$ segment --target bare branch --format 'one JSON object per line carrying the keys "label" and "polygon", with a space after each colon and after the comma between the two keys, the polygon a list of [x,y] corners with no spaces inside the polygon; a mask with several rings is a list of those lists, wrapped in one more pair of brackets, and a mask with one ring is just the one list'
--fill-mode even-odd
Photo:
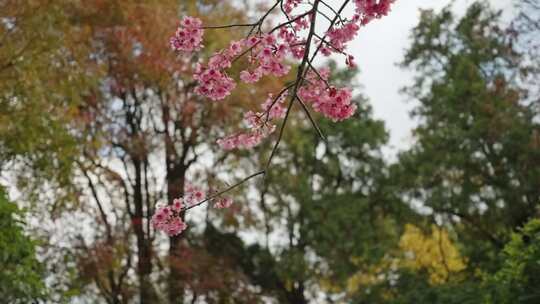
{"label": "bare branch", "polygon": [[190,209],[194,208],[204,203],[214,199],[230,191],[243,184],[249,180],[257,176],[265,174],[264,170],[251,174],[242,180],[231,186],[208,197],[200,202],[185,208],[181,211],[186,211]]}
{"label": "bare branch", "polygon": [[311,22],[310,29],[308,36],[306,40],[306,48],[304,52],[304,56],[297,72],[296,80],[294,84],[293,93],[284,119],[280,130],[278,139],[275,144],[268,159],[265,169],[267,171],[276,152],[278,148],[282,138],[283,132],[287,122],[289,114],[293,104],[297,97],[297,92],[303,81],[302,82],[305,67],[309,58],[311,43],[313,37],[315,32],[316,24],[316,12],[319,4],[319,0],[315,0],[312,11],[313,13],[313,18],[311,18]]}
{"label": "bare branch", "polygon": [[320,138],[324,141],[326,141],[326,139],[320,128],[312,116],[308,109],[306,105],[301,99],[298,95],[297,99],[301,105],[304,111],[311,123],[313,127],[317,132]]}

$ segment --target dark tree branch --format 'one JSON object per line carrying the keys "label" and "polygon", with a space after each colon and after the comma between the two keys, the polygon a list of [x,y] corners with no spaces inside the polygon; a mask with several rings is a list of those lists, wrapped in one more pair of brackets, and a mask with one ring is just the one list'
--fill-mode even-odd
{"label": "dark tree branch", "polygon": [[248,176],[242,180],[231,186],[208,197],[200,202],[197,203],[183,209],[182,211],[186,211],[193,208],[198,206],[204,203],[212,200],[234,189],[243,184],[249,180],[257,176],[265,174],[264,170],[257,172]]}
{"label": "dark tree branch", "polygon": [[311,19],[310,29],[309,33],[307,37],[306,47],[304,51],[304,56],[297,72],[296,80],[294,84],[292,96],[288,106],[287,111],[280,130],[278,138],[273,148],[266,164],[265,171],[267,171],[276,152],[278,148],[282,138],[283,132],[287,122],[290,111],[294,102],[297,97],[297,93],[300,86],[301,86],[304,72],[309,56],[311,46],[311,42],[315,32],[316,26],[316,12],[319,4],[319,0],[314,0],[313,9],[309,12],[313,12],[313,16]]}

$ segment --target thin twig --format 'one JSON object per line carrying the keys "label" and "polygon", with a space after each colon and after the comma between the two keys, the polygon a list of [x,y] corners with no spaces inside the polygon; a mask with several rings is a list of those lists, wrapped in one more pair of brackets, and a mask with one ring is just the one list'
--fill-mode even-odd
{"label": "thin twig", "polygon": [[[294,83],[291,84],[283,88],[274,99],[270,106],[265,111],[263,114],[264,116],[266,113],[265,124],[268,122],[269,118],[270,111],[273,106],[274,106],[284,93],[292,87],[294,86]],[[262,115],[261,116],[262,118]]]}
{"label": "thin twig", "polygon": [[314,128],[317,132],[320,138],[324,141],[326,141],[326,139],[320,128],[312,116],[308,109],[306,105],[301,99],[298,95],[297,98],[297,99],[300,103],[303,109],[311,123]]}
{"label": "thin twig", "polygon": [[278,148],[282,138],[284,129],[286,125],[292,106],[294,102],[297,97],[297,93],[302,81],[305,67],[309,57],[311,42],[315,32],[317,11],[319,0],[315,0],[312,11],[314,16],[311,19],[310,31],[306,40],[306,47],[304,51],[304,56],[298,70],[296,80],[294,85],[293,92],[291,99],[288,106],[286,114],[282,123],[278,138],[273,148],[266,164],[265,171],[267,171],[276,152]]}
{"label": "thin twig", "polygon": [[322,37],[316,34],[314,35],[322,42],[326,44],[332,48],[336,51],[344,55],[348,55],[348,54],[344,52],[344,51],[338,48],[331,43],[326,40]]}
{"label": "thin twig", "polygon": [[265,167],[265,172],[269,168],[271,161],[274,156],[281,141],[286,123],[295,99],[293,96],[290,101],[288,105],[286,113],[282,124],[279,133],[278,138],[272,150]]}
{"label": "thin twig", "polygon": [[315,71],[315,73],[320,79],[321,80],[324,82],[328,90],[329,88],[330,90],[330,85],[326,79],[321,76],[317,69],[313,66],[311,62],[308,61],[309,66],[314,73]]}
{"label": "thin twig", "polygon": [[326,1],[321,0],[321,3],[333,12],[339,19],[341,23],[345,23],[345,21],[341,18],[340,13],[336,12],[336,10],[330,5],[325,2]]}
{"label": "thin twig", "polygon": [[233,24],[217,26],[206,26],[200,28],[202,29],[224,29],[236,27],[243,27],[256,26],[259,24],[257,23],[248,23],[244,24]]}
{"label": "thin twig", "polygon": [[[323,38],[326,37],[326,36],[328,32],[334,25],[338,18],[345,8],[350,1],[351,0],[345,0],[344,2],[338,11],[335,18],[334,17],[333,22],[331,22]],[[312,63],[316,57],[322,46],[322,44],[319,44],[319,45],[317,48],[309,61]],[[307,72],[307,70],[306,70],[303,76],[305,77]]]}
{"label": "thin twig", "polygon": [[186,211],[193,208],[198,206],[204,203],[214,199],[225,193],[230,191],[239,186],[243,184],[249,180],[257,176],[265,174],[265,170],[261,170],[248,176],[242,180],[231,186],[225,189],[214,194],[199,202],[188,207],[182,209],[182,211]]}

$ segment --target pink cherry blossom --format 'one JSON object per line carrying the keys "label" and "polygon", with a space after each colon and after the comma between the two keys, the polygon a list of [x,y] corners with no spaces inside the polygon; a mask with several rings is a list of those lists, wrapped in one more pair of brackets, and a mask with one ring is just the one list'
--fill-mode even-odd
{"label": "pink cherry blossom", "polygon": [[184,194],[183,201],[186,207],[189,207],[199,203],[205,199],[206,195],[201,189],[190,184],[187,184],[184,190]]}
{"label": "pink cherry blossom", "polygon": [[258,145],[275,130],[275,125],[270,124],[266,123],[256,128],[248,130],[247,131],[231,135],[217,140],[217,144],[224,150],[241,149],[249,149],[254,147]]}
{"label": "pink cherry blossom", "polygon": [[327,83],[329,71],[328,69],[322,69],[318,76],[316,73],[309,73],[307,78],[309,82],[299,90],[298,95],[301,99],[312,106],[315,111],[336,122],[347,119],[355,113],[357,106],[351,102],[352,96],[351,90],[347,88],[341,88],[329,87]]}
{"label": "pink cherry blossom", "polygon": [[243,82],[248,83],[253,83],[257,82],[261,78],[262,74],[259,69],[256,69],[252,72],[251,72],[247,70],[242,71],[240,74],[240,78]]}
{"label": "pink cherry blossom", "polygon": [[176,31],[174,36],[170,38],[170,44],[172,49],[178,51],[191,52],[199,50],[202,46],[202,39],[204,31],[201,27],[203,22],[197,18],[187,16],[182,19],[179,27]]}
{"label": "pink cherry blossom", "polygon": [[286,0],[284,6],[284,8],[287,14],[290,14],[294,8],[295,8],[303,1],[301,0]]}
{"label": "pink cherry blossom", "polygon": [[183,198],[176,198],[178,199],[174,199],[171,207],[173,211],[180,212],[185,206],[183,200]]}
{"label": "pink cherry blossom", "polygon": [[224,197],[217,200],[216,201],[214,205],[214,208],[221,209],[228,208],[232,205],[233,201],[232,198],[228,197]]}
{"label": "pink cherry blossom", "polygon": [[174,236],[179,234],[187,228],[187,224],[181,219],[180,214],[180,210],[176,210],[176,208],[171,209],[169,206],[159,206],[151,219],[151,224],[155,229],[160,230],[166,233],[170,236]]}
{"label": "pink cherry blossom", "polygon": [[245,132],[240,132],[220,139],[216,142],[223,150],[242,149],[248,149],[258,145],[275,130],[275,125],[270,122],[277,118],[283,118],[287,110],[282,106],[287,96],[288,95],[284,92],[276,99],[271,93],[261,106],[262,112],[257,112],[249,111],[244,114],[244,120],[249,129]]}
{"label": "pink cherry blossom", "polygon": [[[236,84],[233,79],[228,76],[224,71],[214,68],[204,68],[199,66],[194,74],[194,78],[199,81],[198,85],[195,89],[195,92],[200,95],[205,96],[215,101],[221,100],[230,95],[231,91],[235,88]],[[221,65],[216,63],[217,66]]]}
{"label": "pink cherry blossom", "polygon": [[351,68],[355,68],[357,66],[354,60],[355,59],[354,56],[350,55],[348,55],[346,59],[346,65]]}
{"label": "pink cherry blossom", "polygon": [[355,0],[356,9],[357,13],[362,15],[362,19],[361,23],[364,25],[368,23],[375,18],[380,18],[387,15],[390,10],[391,4],[396,0]]}
{"label": "pink cherry blossom", "polygon": [[327,32],[328,40],[331,49],[338,51],[344,51],[347,43],[353,40],[358,33],[360,27],[354,20],[344,24],[340,27],[333,27]]}

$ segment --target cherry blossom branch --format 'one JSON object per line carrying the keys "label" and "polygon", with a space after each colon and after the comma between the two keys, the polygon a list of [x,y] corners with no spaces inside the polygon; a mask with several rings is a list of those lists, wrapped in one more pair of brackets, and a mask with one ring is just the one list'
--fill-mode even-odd
{"label": "cherry blossom branch", "polygon": [[[330,88],[330,84],[328,82],[319,72],[312,64],[309,60],[308,63],[308,64],[312,71],[317,75],[320,80],[324,82],[327,88]],[[306,81],[305,78],[304,81]]]}
{"label": "cherry blossom branch", "polygon": [[[313,11],[314,10],[310,10],[296,17],[278,25],[271,29],[268,33],[271,34],[283,27],[289,25],[298,20],[312,13]],[[231,64],[235,63],[236,61],[245,55],[250,52],[257,46],[261,43],[258,41],[250,47],[231,60]],[[218,28],[232,27],[236,25],[229,26],[219,26],[216,28]],[[260,23],[258,22],[253,24],[256,26]],[[248,37],[251,36],[251,30],[248,36]],[[260,19],[263,20],[265,19]]]}
{"label": "cherry blossom branch", "polygon": [[325,17],[325,19],[331,22],[332,20],[330,17],[321,11],[319,10],[317,10],[317,13],[324,17]]}
{"label": "cherry blossom branch", "polygon": [[[357,34],[359,29],[371,21],[387,14],[394,0],[343,0],[338,11],[323,0],[314,0],[313,3],[300,0],[276,0],[271,7],[257,22],[203,27],[201,19],[185,16],[170,43],[174,50],[190,53],[201,49],[204,29],[225,29],[239,27],[251,27],[245,38],[237,41],[231,41],[230,45],[211,56],[206,64],[197,63],[193,77],[196,82],[194,93],[217,102],[226,98],[236,86],[236,81],[226,73],[234,62],[247,55],[249,66],[240,72],[240,80],[249,84],[256,83],[264,76],[285,77],[291,69],[289,58],[299,60],[295,81],[284,86],[276,96],[270,95],[266,101],[261,104],[262,112],[250,111],[244,112],[244,120],[249,128],[244,132],[240,132],[218,139],[217,143],[223,150],[242,149],[249,149],[259,144],[274,132],[276,127],[272,120],[282,119],[278,134],[263,170],[248,176],[232,186],[204,198],[204,193],[190,186],[183,198],[175,199],[170,205],[159,208],[152,220],[154,227],[174,236],[188,227],[183,221],[181,213],[209,201],[214,201],[215,208],[226,208],[232,204],[232,199],[221,196],[258,175],[266,176],[282,140],[294,103],[298,102],[318,135],[325,141],[324,136],[307,106],[335,122],[350,118],[356,111],[357,105],[352,102],[352,89],[344,87],[337,87],[330,84],[330,69],[326,67],[317,70],[313,63],[319,53],[325,56],[338,53],[346,56],[346,64],[350,67],[354,67],[353,56],[345,53],[346,46]],[[262,25],[268,17],[278,6],[286,19],[265,33]],[[329,21],[328,29],[319,35],[316,31],[316,22],[319,15]],[[342,14],[349,3],[354,3],[355,7],[352,19],[344,18]],[[308,4],[312,7],[296,15],[291,14],[304,4]],[[291,93],[285,109],[283,104],[287,93]],[[335,15],[333,16],[325,10],[319,10],[320,5],[326,8]]]}
{"label": "cherry blossom branch", "polygon": [[[316,18],[317,14],[313,13],[311,20],[311,25],[307,39],[306,46],[303,58],[297,73],[296,81],[293,88],[293,93],[287,109],[287,111],[282,123],[278,138],[275,144],[267,161],[265,172],[268,169],[275,154],[278,148],[282,138],[284,129],[286,125],[292,106],[297,97],[298,90],[303,78],[302,75],[307,62],[309,58],[310,49],[311,45],[311,41],[315,32],[316,22]],[[314,2],[312,11],[316,13],[320,0],[315,0]]]}
{"label": "cherry blossom branch", "polygon": [[253,27],[258,25],[260,23],[256,22],[254,23],[236,24],[223,25],[219,26],[206,26],[200,28],[202,29],[225,29],[237,27]]}
{"label": "cherry blossom branch", "polygon": [[276,26],[268,32],[270,34],[283,27],[291,24],[298,20],[307,16],[308,15],[312,14],[317,10],[313,8],[313,9],[307,11],[297,16],[292,19],[290,19],[286,22],[280,24]]}
{"label": "cherry blossom branch", "polygon": [[[323,40],[327,35],[328,31],[332,28],[337,21],[339,17],[350,1],[351,0],[345,0],[341,7],[340,8],[337,12],[336,15],[330,24],[327,31],[323,37],[322,36]],[[317,55],[320,50],[322,46],[322,44],[320,44],[312,56],[310,60],[310,64],[312,64]],[[306,76],[305,74],[304,77]]]}
{"label": "cherry blossom branch", "polygon": [[265,176],[267,171],[276,152],[281,141],[286,123],[288,119],[294,100],[294,96],[290,101],[288,105],[286,113],[280,129],[277,141],[276,141],[269,157],[267,161],[267,163],[265,167]]}
{"label": "cherry blossom branch", "polygon": [[260,175],[264,175],[265,174],[265,170],[261,170],[246,177],[240,181],[225,189],[216,193],[197,203],[186,207],[181,209],[181,211],[186,211],[196,207],[207,202],[215,199],[228,192],[229,192],[245,183],[251,179]]}
{"label": "cherry blossom branch", "polygon": [[316,131],[321,139],[324,141],[326,141],[326,137],[324,135],[322,131],[314,119],[309,111],[309,110],[306,105],[298,95],[297,98],[297,99],[302,107],[306,115],[310,121],[313,127]]}
{"label": "cherry blossom branch", "polygon": [[263,115],[265,114],[266,115],[265,122],[266,124],[268,121],[270,116],[270,112],[272,108],[278,101],[284,93],[294,86],[294,83],[291,84],[283,88],[273,100],[272,102],[268,108],[263,114]]}
{"label": "cherry blossom branch", "polygon": [[248,23],[232,24],[227,25],[207,26],[203,26],[199,28],[204,29],[225,29],[237,27],[253,27],[253,28],[248,35],[249,36],[250,36],[255,27],[261,27],[264,21],[275,8],[279,4],[283,2],[283,0],[277,0],[275,4],[256,22],[252,23]]}
{"label": "cherry blossom branch", "polygon": [[338,17],[341,23],[345,23],[345,21],[341,18],[340,14],[342,13],[336,11],[335,9],[324,1],[321,0],[321,4],[322,4],[333,12],[336,17],[337,15],[337,19]]}
{"label": "cherry blossom branch", "polygon": [[336,47],[331,43],[326,40],[322,37],[316,34],[315,33],[315,37],[319,39],[322,42],[329,46],[337,52],[345,55],[349,55],[346,53],[342,50]]}
{"label": "cherry blossom branch", "polygon": [[[264,21],[269,15],[277,6],[278,4],[282,3],[283,0],[277,0],[273,6],[260,18],[257,25],[258,25],[258,31],[261,32],[261,27]],[[254,27],[250,32],[248,35],[248,37],[252,34]]]}

